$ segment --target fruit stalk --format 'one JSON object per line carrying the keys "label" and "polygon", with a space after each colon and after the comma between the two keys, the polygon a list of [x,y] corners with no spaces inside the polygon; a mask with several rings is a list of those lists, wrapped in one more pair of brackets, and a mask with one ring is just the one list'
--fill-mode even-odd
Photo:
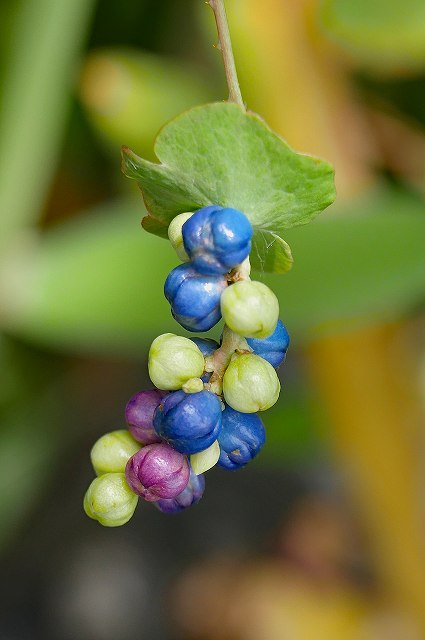
{"label": "fruit stalk", "polygon": [[222,379],[233,354],[236,350],[251,351],[245,339],[231,330],[226,324],[223,331],[222,345],[214,353],[211,357],[207,358],[206,362],[207,370],[211,370],[213,373],[208,384],[209,390],[221,396],[222,390]]}

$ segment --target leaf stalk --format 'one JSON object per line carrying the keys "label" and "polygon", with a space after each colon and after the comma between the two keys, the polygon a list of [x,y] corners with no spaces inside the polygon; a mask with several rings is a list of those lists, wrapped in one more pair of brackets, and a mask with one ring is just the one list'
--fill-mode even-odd
{"label": "leaf stalk", "polygon": [[234,58],[230,35],[224,2],[224,0],[208,0],[207,4],[212,8],[216,23],[219,41],[217,48],[221,51],[227,83],[229,90],[229,96],[228,101],[238,104],[245,110],[245,105],[243,101],[238,79]]}

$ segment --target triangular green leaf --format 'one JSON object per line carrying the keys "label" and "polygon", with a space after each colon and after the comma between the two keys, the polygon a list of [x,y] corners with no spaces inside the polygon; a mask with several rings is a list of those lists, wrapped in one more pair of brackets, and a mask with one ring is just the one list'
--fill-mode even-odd
{"label": "triangular green leaf", "polygon": [[143,224],[144,228],[158,235],[164,235],[164,229],[176,215],[210,204],[233,207],[246,213],[256,231],[252,255],[256,266],[266,271],[284,272],[288,270],[292,261],[289,248],[281,239],[285,229],[308,222],[334,201],[333,167],[324,161],[294,152],[285,141],[272,131],[258,115],[245,112],[239,105],[227,103],[212,103],[186,111],[164,127],[156,139],[155,152],[161,164],[156,164],[140,158],[127,148],[123,148],[123,171],[128,177],[138,180],[149,215]]}

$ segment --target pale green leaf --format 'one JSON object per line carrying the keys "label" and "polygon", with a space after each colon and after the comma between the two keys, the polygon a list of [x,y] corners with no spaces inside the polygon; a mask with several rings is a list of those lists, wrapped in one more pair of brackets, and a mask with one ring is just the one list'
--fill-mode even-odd
{"label": "pale green leaf", "polygon": [[[157,221],[155,226],[150,220],[144,223],[145,228],[158,234],[178,214],[212,204],[236,208],[244,212],[256,230],[282,237],[285,229],[308,222],[332,202],[335,196],[332,167],[322,160],[296,153],[255,114],[246,112],[238,105],[226,103],[213,103],[192,109],[182,114],[165,126],[156,139],[155,152],[161,164],[156,164],[140,158],[127,148],[123,148],[123,170],[127,176],[137,180],[142,190],[149,217]],[[289,268],[288,248],[280,241],[258,241],[259,234],[253,248],[254,259],[261,262],[265,270],[277,268],[281,272]],[[275,247],[272,257],[267,258],[268,244]]]}

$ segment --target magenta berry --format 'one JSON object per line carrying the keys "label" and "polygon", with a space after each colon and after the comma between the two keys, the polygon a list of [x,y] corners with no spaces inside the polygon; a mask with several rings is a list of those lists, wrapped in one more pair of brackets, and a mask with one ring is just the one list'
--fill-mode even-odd
{"label": "magenta berry", "polygon": [[127,482],[132,490],[147,501],[152,502],[162,498],[175,498],[185,489],[188,483],[190,471],[188,462],[186,457],[173,449],[170,445],[165,443],[147,445],[129,459],[125,472]]}
{"label": "magenta berry", "polygon": [[132,397],[127,404],[125,412],[126,421],[129,429],[134,439],[143,444],[148,444],[161,442],[161,439],[153,428],[153,416],[156,409],[168,392],[157,389],[151,389],[138,392]]}

